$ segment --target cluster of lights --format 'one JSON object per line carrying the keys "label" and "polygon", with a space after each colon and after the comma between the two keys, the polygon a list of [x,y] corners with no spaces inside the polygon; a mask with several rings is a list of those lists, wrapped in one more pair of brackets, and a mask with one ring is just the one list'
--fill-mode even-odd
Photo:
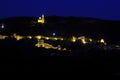
{"label": "cluster of lights", "polygon": [[[41,35],[31,36],[30,35],[26,36],[17,35],[15,32],[13,35],[9,36],[4,35],[0,35],[0,40],[2,40],[8,38],[13,38],[17,40],[18,41],[24,39],[34,39],[38,40],[37,44],[34,45],[37,47],[42,47],[48,49],[54,49],[62,51],[67,51],[67,49],[65,48],[61,48],[60,45],[56,46],[50,45],[52,44],[44,43],[45,40],[47,40],[51,41],[49,40],[54,41],[67,41],[67,40],[72,42],[75,43],[78,41],[79,41],[84,45],[88,44],[89,43],[94,43],[98,42],[105,45],[106,47],[107,45],[107,44],[105,40],[103,39],[98,40],[94,40],[91,38],[87,38],[84,36],[77,37],[73,36],[72,37],[67,39],[62,37],[51,36],[51,37]],[[42,41],[43,39],[43,43]]]}
{"label": "cluster of lights", "polygon": [[[51,40],[55,41],[58,40],[63,41],[65,39],[61,37],[51,37],[38,35],[33,37],[37,39],[37,40],[42,39],[47,40]],[[32,36],[31,35],[31,37],[32,37]]]}
{"label": "cluster of lights", "polygon": [[[0,39],[2,40],[8,38],[13,38],[17,40],[17,41],[21,40],[25,38],[26,39],[30,39],[34,38],[38,40],[37,44],[34,45],[37,47],[42,47],[46,49],[53,49],[61,51],[71,51],[66,49],[67,48],[62,48],[60,45],[56,46],[56,47],[47,43],[45,43],[44,44],[44,40],[49,40],[57,41],[58,40],[63,41],[64,39],[65,38],[57,37],[48,37],[39,35],[35,36],[25,36],[17,35],[15,32],[12,36],[0,35]],[[41,39],[45,39],[43,40]]]}
{"label": "cluster of lights", "polygon": [[67,48],[62,48],[60,45],[56,46],[56,47],[50,44],[44,42],[44,40],[38,40],[37,44],[34,45],[39,48],[40,47],[42,47],[46,49],[53,49],[61,51],[71,51],[66,49]]}
{"label": "cluster of lights", "polygon": [[0,35],[0,39],[2,40],[3,39],[10,38],[14,38],[18,41],[22,39],[26,39],[24,38],[29,39],[33,39],[34,38],[38,40],[42,39],[47,40],[51,40],[55,41],[58,40],[63,41],[65,39],[61,37],[51,37],[38,35],[36,36],[25,36],[17,35],[15,32],[12,36]]}
{"label": "cluster of lights", "polygon": [[[42,40],[48,40],[57,41],[57,40],[61,41],[66,40],[70,40],[70,41],[75,43],[76,41],[80,41],[84,44],[86,44],[90,42],[93,42],[93,39],[91,38],[86,38],[85,36],[77,37],[73,36],[69,39],[67,39],[60,37],[51,37],[39,35],[35,36],[29,36],[31,35],[27,36],[25,36],[17,35],[15,32],[11,37],[10,35],[11,38],[14,38],[18,41],[25,38],[29,39],[33,39],[34,38],[38,40],[44,39]],[[0,39],[4,39],[9,38],[9,37],[10,36],[3,35],[0,35]],[[104,39],[101,39],[97,42],[103,43],[101,44],[107,45],[107,44]]]}
{"label": "cluster of lights", "polygon": [[[33,36],[28,35],[30,36],[25,36],[17,35],[15,32],[12,36],[0,35],[0,40],[2,40],[8,38],[14,38],[18,41],[25,38],[26,39],[37,39],[38,42],[34,45],[39,48],[40,47],[42,47],[46,49],[53,49],[61,51],[72,51],[70,50],[65,49],[67,48],[62,48],[60,45],[56,46],[54,46],[50,44],[44,42],[44,40],[60,41],[63,41],[68,40],[74,43],[78,41],[82,41],[80,42],[84,45],[88,43],[95,43],[96,41],[95,42],[92,38],[87,38],[84,36],[77,37],[73,36],[72,37],[68,39],[60,37],[56,37],[56,33],[54,32],[53,32],[51,37],[39,35]],[[42,17],[39,17],[38,22],[39,23],[44,24],[45,23],[45,19],[43,14]],[[105,45],[106,47],[107,44],[105,40],[104,39],[100,39],[100,40],[97,41],[97,42],[98,42]],[[120,46],[119,45],[115,45],[115,48],[120,49]],[[2,24],[1,26],[2,30],[4,28],[4,24]]]}
{"label": "cluster of lights", "polygon": [[85,38],[85,36],[77,37],[73,36],[71,39],[72,42],[80,41],[84,44],[86,44],[93,41],[91,38]]}

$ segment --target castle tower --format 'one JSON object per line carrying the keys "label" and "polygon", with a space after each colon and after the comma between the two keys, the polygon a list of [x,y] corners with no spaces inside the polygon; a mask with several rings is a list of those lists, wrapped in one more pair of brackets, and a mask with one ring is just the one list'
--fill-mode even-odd
{"label": "castle tower", "polygon": [[42,14],[42,17],[39,17],[38,22],[39,23],[40,23],[44,24],[45,22],[44,14]]}

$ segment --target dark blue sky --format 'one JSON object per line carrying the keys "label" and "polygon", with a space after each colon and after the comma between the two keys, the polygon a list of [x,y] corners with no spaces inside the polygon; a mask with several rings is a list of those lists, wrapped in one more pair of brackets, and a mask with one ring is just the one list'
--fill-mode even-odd
{"label": "dark blue sky", "polygon": [[0,0],[0,18],[8,17],[19,16],[41,16],[42,12],[43,13],[46,15],[50,15],[67,16],[73,16],[86,17],[90,17],[106,19],[115,20],[120,20],[120,0]]}

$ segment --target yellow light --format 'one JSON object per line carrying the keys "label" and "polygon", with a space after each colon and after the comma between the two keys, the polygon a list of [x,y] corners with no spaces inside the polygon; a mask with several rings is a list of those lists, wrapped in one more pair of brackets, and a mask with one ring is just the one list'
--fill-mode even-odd
{"label": "yellow light", "polygon": [[23,39],[23,36],[16,35],[14,38],[17,40],[19,40]]}
{"label": "yellow light", "polygon": [[64,51],[68,49],[64,48],[62,49],[60,45],[59,45],[55,47],[54,46],[47,43],[44,43],[44,40],[38,40],[38,43],[34,45],[37,47],[42,47],[46,49],[55,49],[61,51],[63,50]]}
{"label": "yellow light", "polygon": [[53,46],[47,43],[44,43],[45,46],[43,47],[48,49],[50,48],[53,48]]}
{"label": "yellow light", "polygon": [[58,50],[61,50],[61,48],[58,48]]}
{"label": "yellow light", "polygon": [[101,38],[100,43],[103,43],[104,45],[108,45],[107,44],[103,38],[102,40]]}
{"label": "yellow light", "polygon": [[39,40],[38,38],[38,43],[34,46],[40,47],[44,47],[45,46],[44,41],[45,40]]}
{"label": "yellow light", "polygon": [[32,39],[32,36],[27,36],[27,38]]}
{"label": "yellow light", "polygon": [[104,39],[101,39],[100,42],[103,43],[105,42]]}
{"label": "yellow light", "polygon": [[45,24],[43,23],[45,23],[45,19],[43,14],[41,19],[41,17],[39,17],[38,22],[39,23]]}
{"label": "yellow light", "polygon": [[41,36],[35,36],[35,38],[39,40],[40,38],[41,40]]}
{"label": "yellow light", "polygon": [[54,37],[56,38],[52,38],[52,40],[58,40],[58,38]]}
{"label": "yellow light", "polygon": [[40,47],[39,44],[35,44],[36,47]]}
{"label": "yellow light", "polygon": [[61,46],[59,44],[57,47],[58,50],[61,50]]}
{"label": "yellow light", "polygon": [[65,39],[63,38],[59,38],[59,40],[63,41]]}
{"label": "yellow light", "polygon": [[45,20],[38,20],[38,23],[42,23],[43,25],[44,21]]}
{"label": "yellow light", "polygon": [[16,33],[15,34],[14,32],[13,37],[16,38]]}
{"label": "yellow light", "polygon": [[44,47],[45,47],[45,44],[44,43],[39,46]]}
{"label": "yellow light", "polygon": [[77,38],[73,36],[71,40],[72,42],[76,42]]}
{"label": "yellow light", "polygon": [[38,43],[36,44],[35,45],[35,46],[40,47],[45,47],[45,44],[43,43]]}
{"label": "yellow light", "polygon": [[45,46],[44,48],[48,49],[52,47],[49,46]]}
{"label": "yellow light", "polygon": [[4,39],[8,38],[8,36],[2,35],[0,35],[0,39]]}
{"label": "yellow light", "polygon": [[49,40],[49,37],[45,37],[46,40]]}
{"label": "yellow light", "polygon": [[83,37],[81,40],[83,44],[86,44],[87,43],[85,39]]}
{"label": "yellow light", "polygon": [[21,36],[16,36],[16,40],[20,40],[24,38]]}
{"label": "yellow light", "polygon": [[68,49],[64,48],[63,47],[63,51],[66,51]]}
{"label": "yellow light", "polygon": [[90,37],[89,40],[91,43],[93,41]]}
{"label": "yellow light", "polygon": [[20,36],[15,33],[14,32],[13,37],[17,40],[19,40],[23,39],[23,36]]}
{"label": "yellow light", "polygon": [[81,36],[77,38],[79,39],[77,40],[80,40],[84,38],[85,40],[85,36]]}

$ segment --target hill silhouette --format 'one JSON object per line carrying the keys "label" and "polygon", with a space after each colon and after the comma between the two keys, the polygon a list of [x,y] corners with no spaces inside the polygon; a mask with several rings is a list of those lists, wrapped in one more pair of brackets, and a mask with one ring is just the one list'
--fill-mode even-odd
{"label": "hill silhouette", "polygon": [[49,16],[45,17],[45,24],[43,25],[37,23],[37,19],[39,19],[36,17],[26,17],[22,16],[24,17],[14,17],[3,19],[0,20],[1,25],[3,22],[6,27],[6,31],[2,32],[5,33],[9,34],[13,33],[17,33],[26,35],[31,33],[31,35],[38,34],[50,35],[52,32],[56,32],[58,36],[71,36],[75,35],[78,36],[85,35],[83,36],[88,36],[96,38],[101,38],[99,37],[105,38],[108,42],[108,43],[112,42],[110,43],[115,43],[119,41],[120,41],[120,38],[118,36],[120,33],[119,31],[120,21],[116,21],[104,20],[93,18],[88,18],[72,17],[73,16],[69,17],[55,16]]}
{"label": "hill silhouette", "polygon": [[[61,41],[45,41],[54,45],[59,44],[61,44],[66,47],[66,46],[72,50],[71,52],[67,52],[49,49],[40,48],[34,47],[37,42],[37,40],[31,39],[33,40],[27,39],[23,39],[19,41],[14,40],[16,39],[10,38],[8,38],[4,40],[0,40],[0,45],[1,55],[0,53],[1,67],[2,67],[0,71],[5,72],[17,72],[15,71],[22,72],[51,72],[78,72],[86,75],[86,73],[91,74],[94,72],[93,75],[97,73],[105,74],[117,74],[117,76],[120,72],[120,68],[119,70],[120,64],[120,58],[119,50],[106,50],[100,49],[95,45],[85,45],[87,46],[82,45],[79,41],[75,43],[74,43],[67,41],[59,42]],[[9,35],[13,35],[11,34],[16,33],[19,35],[38,35],[51,36],[51,33],[55,32],[57,37],[66,37],[77,36],[75,37],[83,36],[90,37],[94,39],[99,39],[104,38],[107,42],[109,44],[120,44],[120,39],[119,37],[120,33],[119,31],[120,21],[114,21],[104,20],[92,18],[81,18],[75,17],[49,16],[45,17],[45,24],[41,24],[37,23],[38,17],[28,17],[25,16],[21,17],[14,17],[3,19],[0,20],[0,25],[4,24],[5,28],[4,29],[0,28],[0,34]],[[90,48],[93,47],[95,48]]]}

